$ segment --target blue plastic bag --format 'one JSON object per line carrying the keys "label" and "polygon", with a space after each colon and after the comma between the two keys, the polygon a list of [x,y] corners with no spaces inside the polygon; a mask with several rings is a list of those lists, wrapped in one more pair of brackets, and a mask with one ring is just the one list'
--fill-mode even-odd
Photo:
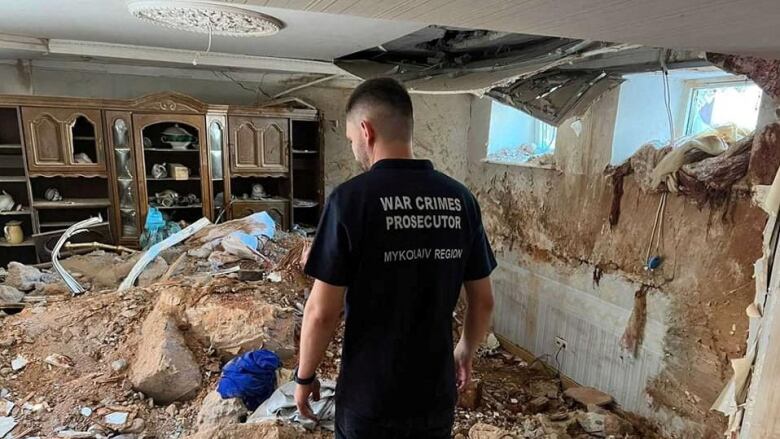
{"label": "blue plastic bag", "polygon": [[281,366],[281,361],[275,353],[262,349],[243,354],[233,359],[224,366],[217,390],[223,399],[232,398],[241,398],[245,405],[250,411],[254,411],[259,405],[271,396],[275,389],[276,379],[276,369]]}

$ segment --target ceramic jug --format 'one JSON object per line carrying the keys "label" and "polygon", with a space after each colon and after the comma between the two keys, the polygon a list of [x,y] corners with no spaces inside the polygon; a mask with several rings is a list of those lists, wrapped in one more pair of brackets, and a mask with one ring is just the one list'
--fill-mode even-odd
{"label": "ceramic jug", "polygon": [[6,241],[10,244],[21,244],[24,240],[24,234],[21,225],[21,221],[16,220],[12,220],[7,222],[3,230]]}

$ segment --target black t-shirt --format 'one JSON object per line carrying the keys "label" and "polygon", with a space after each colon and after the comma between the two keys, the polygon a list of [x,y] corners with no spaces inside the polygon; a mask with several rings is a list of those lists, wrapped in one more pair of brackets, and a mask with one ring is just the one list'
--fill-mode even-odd
{"label": "black t-shirt", "polygon": [[429,160],[390,159],[379,161],[367,172],[339,185],[328,198],[305,269],[308,275],[332,285],[346,286],[346,319],[341,368],[337,389],[337,402],[362,416],[388,418],[425,415],[453,409],[456,399],[452,330],[452,315],[463,281],[486,278],[497,265],[484,231],[477,201],[464,185],[434,169]]}

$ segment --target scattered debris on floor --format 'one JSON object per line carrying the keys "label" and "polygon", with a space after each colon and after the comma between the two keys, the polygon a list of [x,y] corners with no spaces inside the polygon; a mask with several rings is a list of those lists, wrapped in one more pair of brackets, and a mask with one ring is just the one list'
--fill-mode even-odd
{"label": "scattered debris on floor", "polygon": [[[270,229],[266,220],[255,216],[183,232],[190,238],[168,237],[181,242],[167,247],[162,240],[152,253],[106,248],[60,260],[61,266],[86,292],[73,297],[67,284],[51,268],[10,263],[0,290],[3,332],[0,336],[0,438],[48,437],[69,438],[325,438],[333,436],[333,381],[323,388],[323,400],[315,409],[332,421],[315,424],[299,418],[290,402],[291,380],[304,305],[312,283],[301,271],[299,262],[308,242],[301,236]],[[460,399],[453,435],[462,438],[518,438],[655,437],[643,424],[616,409],[610,398],[594,389],[564,393],[559,378],[547,370],[534,368],[503,350],[493,335],[479,351],[473,388]],[[255,352],[270,352],[281,364],[273,364],[276,390],[253,411],[247,405],[257,405],[244,397],[224,397],[216,390],[227,364],[239,358],[250,358]],[[321,378],[334,381],[338,374],[343,324],[320,369]]]}

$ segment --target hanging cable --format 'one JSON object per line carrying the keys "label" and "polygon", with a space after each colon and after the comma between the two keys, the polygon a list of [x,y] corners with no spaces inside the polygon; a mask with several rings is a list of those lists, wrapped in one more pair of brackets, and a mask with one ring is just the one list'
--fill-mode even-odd
{"label": "hanging cable", "polygon": [[[662,256],[663,228],[668,191],[664,191],[661,195],[645,256],[644,262],[645,270],[652,271],[660,266],[662,261]],[[666,62],[667,51],[663,51],[660,57],[660,61],[662,72],[663,96],[668,120],[669,138],[669,145],[674,146],[675,131],[674,128],[674,120],[671,105],[671,94],[668,77],[669,73]],[[655,249],[652,248],[655,243]]]}
{"label": "hanging cable", "polygon": [[[208,29],[208,44],[206,49],[204,53],[207,54],[209,53],[211,48],[212,42],[212,28],[209,24]],[[196,50],[194,58],[192,62],[193,66],[197,66],[198,60],[201,54],[201,52]]]}

